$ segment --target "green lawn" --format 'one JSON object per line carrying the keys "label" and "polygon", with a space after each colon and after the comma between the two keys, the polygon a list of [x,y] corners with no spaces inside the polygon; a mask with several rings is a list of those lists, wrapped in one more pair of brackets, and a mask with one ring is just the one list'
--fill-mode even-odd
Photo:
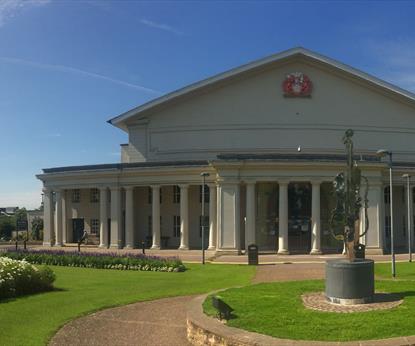
{"label": "green lawn", "polygon": [[[377,339],[415,334],[415,282],[408,280],[381,280],[376,282],[376,290],[387,292],[398,292],[404,296],[404,303],[395,309],[360,313],[345,314],[318,312],[304,308],[300,297],[304,292],[324,291],[324,281],[318,280],[314,281],[285,282],[253,285],[241,288],[227,290],[219,294],[235,311],[235,318],[228,321],[228,325],[247,330],[282,338],[309,340],[334,341],[343,341]],[[397,263],[398,278],[415,279],[415,264],[403,263]],[[375,272],[380,276],[390,277],[390,264],[378,264]],[[208,298],[204,304],[205,313],[212,315],[215,313]]]}
{"label": "green lawn", "polygon": [[[415,262],[396,262],[396,278],[400,280],[415,280]],[[391,263],[378,263],[375,267],[376,274],[379,278],[386,279],[391,279],[392,275],[391,272]]]}
{"label": "green lawn", "polygon": [[209,265],[187,264],[188,271],[181,273],[143,272],[61,267],[51,267],[58,277],[55,283],[56,291],[18,298],[14,300],[0,302],[0,345],[44,345],[57,329],[69,320],[96,310],[138,301],[157,299],[163,297],[196,294],[212,291],[216,289],[249,284],[255,272],[255,268],[250,266],[236,265]]}

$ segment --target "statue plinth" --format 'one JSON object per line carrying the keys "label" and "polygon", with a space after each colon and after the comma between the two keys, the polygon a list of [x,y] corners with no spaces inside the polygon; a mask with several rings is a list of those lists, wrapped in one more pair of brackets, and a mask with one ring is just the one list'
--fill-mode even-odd
{"label": "statue plinth", "polygon": [[326,286],[325,293],[326,297],[330,302],[343,305],[348,305],[361,304],[373,302],[375,288],[374,285],[374,261],[366,259],[355,259],[353,262],[346,259],[340,259],[338,260],[331,260],[326,262]]}

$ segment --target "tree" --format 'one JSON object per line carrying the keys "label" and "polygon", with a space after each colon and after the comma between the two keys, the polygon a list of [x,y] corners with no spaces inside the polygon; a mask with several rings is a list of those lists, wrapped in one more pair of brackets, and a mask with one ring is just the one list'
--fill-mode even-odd
{"label": "tree", "polygon": [[32,238],[35,240],[40,240],[41,236],[41,232],[43,229],[43,219],[39,217],[35,217],[32,221]]}

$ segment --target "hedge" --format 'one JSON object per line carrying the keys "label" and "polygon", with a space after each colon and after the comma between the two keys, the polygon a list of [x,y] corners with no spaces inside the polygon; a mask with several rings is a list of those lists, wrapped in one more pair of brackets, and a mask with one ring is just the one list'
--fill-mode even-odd
{"label": "hedge", "polygon": [[47,267],[39,268],[36,267],[24,260],[16,260],[5,257],[0,257],[0,299],[9,298],[22,295],[39,292],[46,291],[53,289],[53,283],[55,279],[55,275],[51,269]]}
{"label": "hedge", "polygon": [[81,252],[57,250],[22,250],[8,249],[0,255],[19,260],[24,259],[30,263],[62,266],[81,267],[103,269],[134,270],[148,271],[179,272],[184,271],[185,267],[181,261],[177,257],[167,258],[152,256],[147,256],[143,254],[135,254],[131,253],[121,254],[106,252]]}

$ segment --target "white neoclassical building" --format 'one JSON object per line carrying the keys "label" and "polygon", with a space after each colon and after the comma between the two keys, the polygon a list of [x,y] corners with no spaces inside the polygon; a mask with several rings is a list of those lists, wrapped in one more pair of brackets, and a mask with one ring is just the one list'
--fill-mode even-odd
{"label": "white neoclassical building", "polygon": [[[395,243],[398,249],[407,247],[408,239],[406,186],[401,174],[412,174],[415,169],[415,95],[339,62],[302,48],[295,48],[284,52],[250,63],[175,91],[111,119],[109,123],[128,133],[128,144],[121,144],[121,163],[44,169],[37,177],[44,183],[44,244],[59,246],[76,241],[84,228],[88,231],[100,247],[133,248],[144,242],[151,248],[189,249],[201,247],[202,172],[207,172],[206,205],[207,224],[206,243],[209,248],[220,252],[241,253],[248,244],[256,243],[262,251],[285,253],[315,253],[340,251],[343,246],[330,235],[329,219],[333,204],[331,183],[336,174],[344,169],[345,161],[342,137],[346,129],[353,128],[356,160],[369,180],[369,232],[363,241],[370,251],[382,253],[390,247],[390,225],[388,177],[388,163],[375,156],[377,149],[384,148],[393,152],[394,167],[393,188]],[[410,220],[413,225],[413,191],[410,187]]]}

